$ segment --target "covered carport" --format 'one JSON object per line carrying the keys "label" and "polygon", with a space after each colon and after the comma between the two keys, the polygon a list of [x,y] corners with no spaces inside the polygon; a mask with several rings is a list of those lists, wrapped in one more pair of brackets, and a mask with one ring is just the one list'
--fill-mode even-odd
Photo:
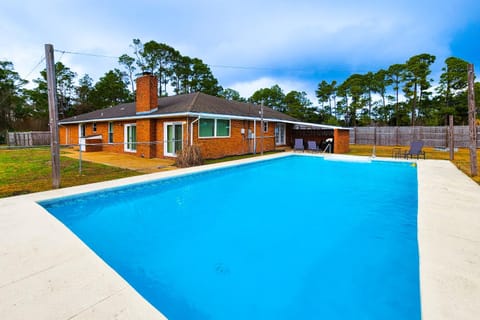
{"label": "covered carport", "polygon": [[[321,151],[336,153],[345,153],[349,152],[349,134],[350,128],[318,124],[300,122],[296,122],[291,124],[293,125],[290,136],[290,143],[293,147],[295,139],[302,139],[306,150],[308,141],[315,141]],[[332,147],[327,147],[329,143]]]}

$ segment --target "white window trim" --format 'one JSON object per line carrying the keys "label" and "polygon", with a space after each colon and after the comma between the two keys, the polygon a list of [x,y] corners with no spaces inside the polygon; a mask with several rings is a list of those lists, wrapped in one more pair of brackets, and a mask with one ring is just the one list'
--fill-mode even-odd
{"label": "white window trim", "polygon": [[182,150],[184,146],[183,144],[184,130],[183,122],[165,122],[164,125],[164,156],[174,157],[178,157],[176,153],[168,153],[168,148],[167,131],[168,125],[181,125],[182,129],[182,138],[181,136],[182,144]]}
{"label": "white window trim", "polygon": [[[108,121],[107,127],[108,125],[107,132],[107,139],[109,144],[112,144],[114,139],[113,135],[114,131],[114,123],[115,122],[111,121],[109,123]],[[112,134],[112,138],[110,142],[110,139],[110,134]]]}
{"label": "white window trim", "polygon": [[286,124],[284,123],[278,123],[277,122],[276,127],[282,127],[283,129],[283,141],[280,141],[280,143],[278,143],[277,138],[277,132],[275,132],[275,145],[279,146],[287,144],[286,143]]}
{"label": "white window trim", "polygon": [[[78,126],[78,138],[79,150],[82,151],[86,151],[85,141],[86,131],[86,124],[82,123],[81,122]],[[82,134],[82,130],[83,132],[85,134]]]}
{"label": "white window trim", "polygon": [[[138,151],[135,149],[129,149],[128,146],[128,142],[127,140],[128,136],[127,132],[129,127],[135,127],[136,129],[136,123],[133,123],[129,124],[125,124],[124,129],[124,151],[126,152],[135,153]],[[134,141],[136,147],[136,145],[137,141]]]}
{"label": "white window trim", "polygon": [[94,122],[92,124],[92,132],[95,133],[96,133],[97,129],[97,124],[98,123]]}
{"label": "white window trim", "polygon": [[263,130],[264,131],[262,132],[267,133],[269,128],[269,124],[268,121],[263,121],[263,127],[264,125]]}
{"label": "white window trim", "polygon": [[[198,125],[198,129],[197,133],[198,139],[213,139],[230,138],[231,136],[231,119],[219,118],[201,118],[199,121]],[[200,136],[200,121],[203,119],[209,119],[214,120],[214,136],[204,137]],[[229,131],[227,136],[217,136],[217,120],[228,120],[229,122]]]}
{"label": "white window trim", "polygon": [[[80,123],[78,129],[79,127],[79,138],[86,136],[86,125],[84,123]],[[83,132],[85,134],[82,134],[82,130]],[[83,127],[83,131],[82,129]]]}

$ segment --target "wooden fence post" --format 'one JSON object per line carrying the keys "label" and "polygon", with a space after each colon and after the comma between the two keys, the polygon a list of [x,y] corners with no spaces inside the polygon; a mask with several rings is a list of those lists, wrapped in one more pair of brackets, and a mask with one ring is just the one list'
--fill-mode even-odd
{"label": "wooden fence post", "polygon": [[449,131],[448,135],[449,139],[449,143],[448,143],[450,154],[450,159],[451,161],[454,160],[454,130],[453,119],[453,115],[449,115]]}
{"label": "wooden fence post", "polygon": [[397,125],[395,128],[395,145],[398,146],[399,146],[399,129]]}

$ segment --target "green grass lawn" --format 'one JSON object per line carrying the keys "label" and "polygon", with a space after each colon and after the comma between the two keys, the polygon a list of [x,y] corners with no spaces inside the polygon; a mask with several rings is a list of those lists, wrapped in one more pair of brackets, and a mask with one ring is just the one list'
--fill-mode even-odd
{"label": "green grass lawn", "polygon": [[[50,148],[32,148],[30,149],[0,149],[0,197],[5,197],[48,190],[52,188]],[[79,161],[73,159],[61,156],[61,187],[66,187],[121,178],[138,175],[139,172],[82,161],[82,175],[79,174]]]}
{"label": "green grass lawn", "polygon": [[[469,149],[465,148],[459,148],[457,152],[455,152],[454,157],[453,163],[463,172],[468,176],[470,176],[470,156]],[[449,152],[442,151],[436,150],[430,147],[426,147],[422,149],[426,152],[426,158],[429,159],[445,160],[449,160]],[[347,154],[354,155],[371,156],[373,147],[372,145],[350,145],[350,152]],[[394,147],[390,146],[376,146],[376,157],[392,157],[392,151]],[[480,170],[480,152],[477,148],[477,165]],[[480,184],[480,175],[471,178],[475,181]],[[409,147],[405,146],[401,147],[404,151],[408,151]]]}

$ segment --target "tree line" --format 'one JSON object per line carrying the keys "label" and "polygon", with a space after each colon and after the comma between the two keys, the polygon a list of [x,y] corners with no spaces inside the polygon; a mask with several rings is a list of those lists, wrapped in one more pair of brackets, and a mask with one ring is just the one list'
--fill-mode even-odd
{"label": "tree line", "polygon": [[[426,53],[413,56],[402,64],[394,64],[385,69],[363,74],[353,74],[341,83],[320,81],[316,94],[322,110],[326,111],[326,121],[338,122],[341,118],[344,125],[353,126],[362,126],[375,124],[395,126],[416,125],[447,125],[448,115],[454,115],[456,124],[466,124],[468,120],[468,113],[467,90],[468,85],[467,72],[468,62],[456,57],[450,57],[445,60],[437,86],[431,86],[434,81],[431,77],[431,66],[436,60],[435,56]],[[480,84],[475,82],[476,102],[480,101]]]}
{"label": "tree line", "polygon": [[[150,72],[157,76],[159,83],[159,96],[165,96],[172,92],[176,94],[200,92],[233,100],[263,104],[290,115],[302,121],[346,126],[383,125],[444,125],[449,114],[453,114],[457,124],[467,123],[468,115],[467,96],[467,62],[457,57],[447,57],[436,87],[432,88],[431,67],[437,57],[429,54],[414,55],[404,63],[392,65],[385,69],[361,74],[352,74],[342,82],[321,80],[315,93],[318,100],[315,105],[304,91],[291,91],[285,94],[279,85],[259,89],[247,98],[243,97],[234,89],[222,87],[207,64],[200,59],[183,55],[171,46],[151,40],[145,43],[134,38],[131,45],[132,53],[121,55],[118,60],[118,67],[108,71],[96,82],[87,74],[80,77],[61,62],[55,63],[59,117],[64,118],[134,100],[135,78],[143,72]],[[46,69],[42,70],[39,77],[33,81],[34,87],[26,90],[27,81],[21,78],[10,61],[0,61],[0,132],[14,129],[16,121],[28,118],[39,119],[48,119],[48,107]],[[477,105],[480,98],[480,83],[475,83]]]}

